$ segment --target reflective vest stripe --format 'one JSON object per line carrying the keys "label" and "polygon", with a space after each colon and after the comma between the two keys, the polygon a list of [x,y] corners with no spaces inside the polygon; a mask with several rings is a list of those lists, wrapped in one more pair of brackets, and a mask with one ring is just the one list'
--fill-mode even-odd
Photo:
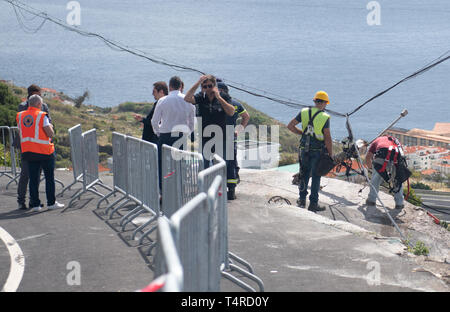
{"label": "reflective vest stripe", "polygon": [[50,145],[51,143],[47,140],[43,140],[34,138],[26,137],[28,138],[24,138],[20,141],[23,142],[32,142],[46,145]]}
{"label": "reflective vest stripe", "polygon": [[42,113],[42,111],[38,113],[35,124],[35,139],[38,140],[39,140],[39,126],[41,119],[43,111]]}

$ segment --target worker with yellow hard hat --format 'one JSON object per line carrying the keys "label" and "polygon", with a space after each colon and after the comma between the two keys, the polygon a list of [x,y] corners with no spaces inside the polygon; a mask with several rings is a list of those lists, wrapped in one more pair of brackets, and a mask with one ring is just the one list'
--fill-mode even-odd
{"label": "worker with yellow hard hat", "polygon": [[[321,176],[316,174],[316,170],[322,153],[327,153],[332,158],[332,142],[330,130],[330,115],[323,111],[330,102],[328,94],[324,91],[317,91],[313,99],[315,106],[303,108],[297,116],[288,123],[288,128],[291,132],[301,135],[300,141],[299,160],[300,165],[299,178],[299,198],[297,201],[298,206],[302,208],[306,207],[307,188],[310,177],[312,177],[311,188],[311,193],[309,197],[309,202],[308,210],[315,212],[326,210],[318,205],[318,193],[320,186],[320,180]],[[300,130],[296,125],[302,123],[302,127]]]}

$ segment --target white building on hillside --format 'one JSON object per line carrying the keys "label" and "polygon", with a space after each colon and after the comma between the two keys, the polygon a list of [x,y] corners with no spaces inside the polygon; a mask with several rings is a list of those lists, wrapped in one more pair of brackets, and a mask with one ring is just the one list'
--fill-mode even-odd
{"label": "white building on hillside", "polygon": [[[443,163],[442,159],[450,154],[450,152],[447,148],[428,146],[408,146],[403,148],[404,150],[408,165],[408,167],[412,169],[417,171],[421,171],[429,169],[434,169],[439,171],[443,173],[441,169],[437,169],[438,165]],[[445,166],[441,167],[444,168]]]}

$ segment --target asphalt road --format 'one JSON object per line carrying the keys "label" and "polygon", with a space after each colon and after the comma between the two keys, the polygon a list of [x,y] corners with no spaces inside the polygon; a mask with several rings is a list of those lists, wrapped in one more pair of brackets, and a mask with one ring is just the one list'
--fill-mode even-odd
{"label": "asphalt road", "polygon": [[415,190],[415,193],[420,196],[422,200],[425,205],[431,208],[423,207],[426,209],[440,220],[443,221],[450,222],[450,194],[446,193],[436,194],[435,192],[431,193],[429,192],[425,192],[421,190]]}

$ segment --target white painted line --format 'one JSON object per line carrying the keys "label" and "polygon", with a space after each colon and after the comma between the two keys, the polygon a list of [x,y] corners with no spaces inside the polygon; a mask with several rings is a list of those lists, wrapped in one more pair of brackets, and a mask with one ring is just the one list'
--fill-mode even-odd
{"label": "white painted line", "polygon": [[9,233],[0,226],[0,238],[4,243],[8,249],[10,256],[10,263],[11,261],[10,272],[8,278],[2,289],[2,292],[15,292],[18,288],[22,279],[24,271],[25,265],[25,259],[22,251],[19,245]]}
{"label": "white painted line", "polygon": [[50,235],[50,233],[42,233],[44,234],[40,234],[27,237],[15,240],[17,241],[15,242],[19,242],[32,239],[39,238],[45,236]]}

